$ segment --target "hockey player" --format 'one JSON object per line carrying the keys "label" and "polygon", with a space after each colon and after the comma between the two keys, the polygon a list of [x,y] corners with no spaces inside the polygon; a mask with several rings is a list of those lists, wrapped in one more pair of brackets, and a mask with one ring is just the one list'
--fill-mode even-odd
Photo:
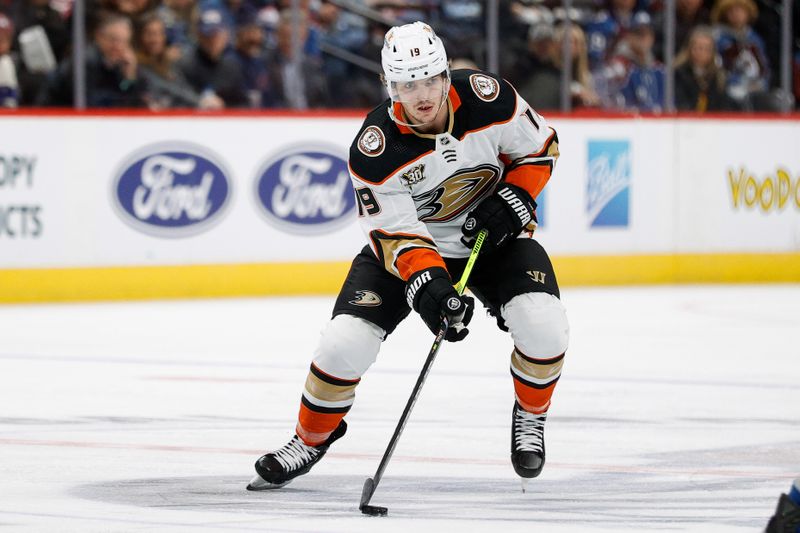
{"label": "hockey player", "polygon": [[534,200],[549,179],[559,153],[556,132],[504,81],[484,72],[468,70],[449,71],[444,45],[427,24],[417,22],[388,30],[382,51],[382,68],[390,99],[369,113],[350,150],[349,168],[358,203],[358,214],[369,243],[354,260],[333,308],[332,318],[322,334],[303,391],[295,436],[285,446],[260,458],[255,465],[257,474],[248,486],[250,490],[278,488],[310,470],[348,427],[343,419],[352,406],[357,385],[378,354],[382,342],[413,309],[434,333],[445,315],[451,325],[445,338],[452,343],[466,338],[474,304],[472,297],[458,295],[452,285],[462,272],[474,238],[483,227],[489,232],[468,287],[512,337],[511,370],[516,397],[512,417],[511,462],[516,472],[525,479],[538,476],[545,462],[544,426],[553,391],[560,375],[570,331],[552,265],[544,248],[531,236],[536,224]]}

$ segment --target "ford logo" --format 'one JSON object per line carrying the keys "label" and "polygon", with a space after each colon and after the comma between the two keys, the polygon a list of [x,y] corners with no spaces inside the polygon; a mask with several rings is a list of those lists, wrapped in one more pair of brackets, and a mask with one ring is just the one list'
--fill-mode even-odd
{"label": "ford logo", "polygon": [[219,220],[230,199],[231,189],[228,173],[217,159],[202,147],[181,143],[155,145],[145,148],[130,158],[118,173],[113,186],[114,203],[121,217],[139,231],[165,237],[180,237],[197,234]]}
{"label": "ford logo", "polygon": [[336,146],[320,145],[301,145],[282,149],[278,155],[268,160],[257,174],[256,185],[256,194],[263,213],[271,223],[290,233],[305,234],[318,234],[331,232],[354,220],[355,196],[352,188],[343,150]]}

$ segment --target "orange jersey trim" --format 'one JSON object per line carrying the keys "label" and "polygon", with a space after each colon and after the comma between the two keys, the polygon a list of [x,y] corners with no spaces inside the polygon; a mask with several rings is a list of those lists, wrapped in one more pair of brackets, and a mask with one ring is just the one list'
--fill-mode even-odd
{"label": "orange jersey trim", "polygon": [[522,165],[509,171],[506,175],[505,182],[521,187],[529,193],[532,198],[536,198],[543,189],[549,180],[551,175],[551,170],[550,166],[538,165]]}
{"label": "orange jersey trim", "polygon": [[406,281],[417,272],[432,267],[441,267],[447,269],[443,259],[438,252],[430,249],[422,248],[416,248],[400,254],[396,261],[396,267],[402,279]]}
{"label": "orange jersey trim", "polygon": [[[395,117],[403,117],[405,120],[405,114],[401,103],[397,102],[393,102],[393,110]],[[412,134],[414,133],[411,128],[405,125],[394,122],[402,134]]]}
{"label": "orange jersey trim", "polygon": [[460,107],[461,101],[460,97],[455,89],[451,83],[450,88],[448,92],[448,96],[452,104],[452,110],[454,114],[459,107]]}

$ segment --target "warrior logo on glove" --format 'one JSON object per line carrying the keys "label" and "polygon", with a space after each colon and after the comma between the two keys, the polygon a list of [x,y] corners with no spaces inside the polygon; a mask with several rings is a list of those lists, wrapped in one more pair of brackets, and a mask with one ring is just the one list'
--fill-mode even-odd
{"label": "warrior logo on glove", "polygon": [[449,299],[447,305],[450,310],[454,311],[459,309],[462,305],[462,303],[460,299],[454,297]]}
{"label": "warrior logo on glove", "polygon": [[483,250],[490,252],[509,242],[518,235],[531,221],[535,221],[535,215],[536,203],[527,191],[515,185],[503,183],[494,194],[486,198],[470,213],[468,218],[462,227],[463,236],[461,240],[465,246],[470,247],[479,232],[479,228],[487,228],[488,236],[483,246]]}

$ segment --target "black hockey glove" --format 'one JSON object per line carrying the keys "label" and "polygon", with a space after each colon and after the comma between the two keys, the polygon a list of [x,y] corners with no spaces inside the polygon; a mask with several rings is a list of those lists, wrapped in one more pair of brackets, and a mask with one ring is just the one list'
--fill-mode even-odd
{"label": "black hockey glove", "polygon": [[472,318],[474,307],[474,299],[468,296],[459,296],[451,283],[450,276],[443,267],[432,267],[416,273],[409,278],[406,288],[406,297],[410,307],[419,313],[427,326],[433,333],[437,335],[443,317],[447,317],[449,326],[445,336],[445,340],[455,342],[464,339],[468,333],[467,326]]}
{"label": "black hockey glove", "polygon": [[513,184],[503,183],[493,194],[482,201],[475,209],[471,211],[461,229],[464,236],[460,239],[467,247],[471,247],[479,231],[484,228],[488,230],[488,236],[483,245],[483,250],[490,252],[511,241],[535,218],[536,203],[527,191]]}

